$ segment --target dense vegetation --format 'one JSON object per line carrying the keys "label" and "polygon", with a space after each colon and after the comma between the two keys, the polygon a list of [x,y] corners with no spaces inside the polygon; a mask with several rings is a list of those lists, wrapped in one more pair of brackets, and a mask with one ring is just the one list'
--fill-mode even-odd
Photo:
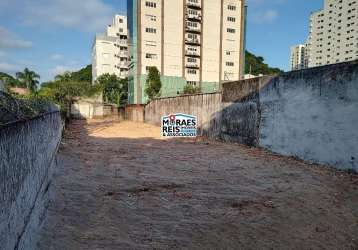
{"label": "dense vegetation", "polygon": [[[107,74],[98,78],[94,84],[92,84],[92,66],[89,65],[75,72],[67,72],[55,76],[54,81],[44,82],[39,87],[39,81],[40,77],[37,73],[26,68],[23,72],[16,73],[16,78],[13,77],[5,73],[0,73],[0,78],[5,84],[7,90],[12,87],[17,87],[26,88],[30,90],[26,96],[21,96],[22,99],[42,101],[47,101],[58,104],[68,118],[71,105],[77,98],[85,97],[96,98],[102,96],[105,102],[118,105],[126,104],[127,100],[127,89],[128,85],[127,80],[121,79],[114,75]],[[15,92],[11,94],[16,96]]]}
{"label": "dense vegetation", "polygon": [[160,97],[161,93],[161,87],[162,87],[159,70],[155,67],[150,67],[149,69],[148,76],[146,82],[145,89],[145,93],[149,99],[150,100],[151,100],[157,97]]}
{"label": "dense vegetation", "polygon": [[102,92],[103,96],[103,102],[119,105],[124,105],[127,103],[128,95],[128,80],[126,79],[121,79],[115,75],[113,73],[112,75],[108,74],[105,74],[101,76],[96,80],[96,84],[98,87]]}
{"label": "dense vegetation", "polygon": [[264,58],[260,56],[256,56],[248,51],[246,51],[245,60],[246,60],[245,69],[245,74],[260,75],[258,74],[269,75],[278,74],[283,72],[281,69],[277,68],[273,68],[269,67],[269,65],[264,62]]}
{"label": "dense vegetation", "polygon": [[202,92],[200,87],[193,86],[188,84],[188,86],[187,84],[184,88],[183,94],[197,94]]}

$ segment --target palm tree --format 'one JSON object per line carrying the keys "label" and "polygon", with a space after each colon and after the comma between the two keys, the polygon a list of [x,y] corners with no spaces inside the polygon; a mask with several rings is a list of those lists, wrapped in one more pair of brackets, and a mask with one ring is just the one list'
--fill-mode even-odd
{"label": "palm tree", "polygon": [[39,75],[35,72],[30,70],[27,68],[25,68],[23,72],[17,72],[16,74],[16,78],[25,85],[27,86],[25,87],[31,91],[31,92],[35,92],[39,83],[38,79],[40,79],[40,75]]}
{"label": "palm tree", "polygon": [[68,82],[72,80],[72,73],[68,71],[66,72],[65,72],[61,74],[55,76],[55,81],[64,82]]}

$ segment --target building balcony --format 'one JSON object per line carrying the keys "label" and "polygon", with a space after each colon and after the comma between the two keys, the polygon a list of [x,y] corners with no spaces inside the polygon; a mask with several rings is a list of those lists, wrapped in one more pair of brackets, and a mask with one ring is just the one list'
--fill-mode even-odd
{"label": "building balcony", "polygon": [[186,18],[189,20],[200,21],[202,20],[202,16],[201,13],[196,13],[196,14],[191,12],[190,10],[186,15]]}
{"label": "building balcony", "polygon": [[185,63],[185,67],[187,68],[198,69],[200,68],[200,58],[198,58],[186,57]]}
{"label": "building balcony", "polygon": [[128,58],[129,56],[129,55],[128,51],[120,51],[118,55],[120,56],[118,57],[123,57]]}
{"label": "building balcony", "polygon": [[197,9],[201,9],[201,0],[186,0],[186,5],[191,8]]}
{"label": "building balcony", "polygon": [[185,55],[191,57],[200,57],[200,52],[196,51],[192,51],[187,49],[185,51]]}
{"label": "building balcony", "polygon": [[117,64],[118,68],[128,68],[129,63],[126,61],[122,61],[120,62],[119,62],[118,66]]}
{"label": "building balcony", "polygon": [[200,45],[200,39],[196,38],[192,38],[186,37],[185,39],[185,43],[191,45]]}
{"label": "building balcony", "polygon": [[190,21],[186,23],[186,31],[189,32],[197,33],[201,33],[201,24],[197,22],[190,22]]}
{"label": "building balcony", "polygon": [[119,46],[127,46],[128,44],[127,40],[118,40],[117,43]]}

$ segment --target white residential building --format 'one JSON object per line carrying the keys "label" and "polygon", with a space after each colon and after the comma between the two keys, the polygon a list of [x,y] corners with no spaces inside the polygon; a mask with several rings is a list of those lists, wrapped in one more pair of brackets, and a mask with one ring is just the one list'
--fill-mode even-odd
{"label": "white residential building", "polygon": [[343,62],[350,61],[358,59],[358,0],[325,0],[324,7],[322,10],[312,13],[310,20],[310,32],[308,40],[308,67],[312,67]]}
{"label": "white residential building", "polygon": [[290,69],[293,70],[300,70],[306,68],[306,45],[299,44],[301,45],[292,46],[290,52]]}
{"label": "white residential building", "polygon": [[146,103],[146,98],[144,92],[146,78],[148,69],[153,66],[157,67],[161,74],[162,86],[162,96],[174,96],[181,92],[187,83],[200,87],[204,93],[218,91],[222,82],[242,79],[244,74],[245,36],[245,0],[127,0],[128,12],[128,23],[130,50],[132,59],[129,72],[129,103]]}
{"label": "white residential building", "polygon": [[109,25],[105,34],[97,35],[94,42],[92,50],[92,77],[94,82],[99,76],[107,73],[116,75],[121,78],[127,77],[128,73],[128,65],[129,61],[128,46],[127,37],[128,39],[127,22],[127,16],[116,15],[113,20],[112,25]]}

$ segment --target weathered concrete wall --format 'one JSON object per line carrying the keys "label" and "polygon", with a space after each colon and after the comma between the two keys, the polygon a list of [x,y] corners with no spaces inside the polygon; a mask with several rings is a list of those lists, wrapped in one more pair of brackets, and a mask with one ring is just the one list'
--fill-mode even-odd
{"label": "weathered concrete wall", "polygon": [[221,108],[222,97],[221,93],[214,93],[208,94],[189,95],[177,97],[157,99],[151,102],[145,106],[145,120],[146,122],[160,126],[161,124],[161,116],[177,113],[181,113],[193,115],[197,116],[198,122],[199,134],[209,136],[214,138],[219,136],[220,114]]}
{"label": "weathered concrete wall", "polygon": [[144,105],[127,105],[125,108],[125,119],[130,120],[136,122],[144,122],[145,120],[144,115],[145,109],[144,111],[145,107]]}
{"label": "weathered concrete wall", "polygon": [[259,93],[260,89],[267,84],[273,77],[263,77],[261,78],[257,78],[245,80],[237,82],[229,82],[223,84],[223,109],[221,115],[222,119],[220,136],[224,141],[242,143],[251,146],[259,146],[259,134],[260,116],[261,110],[260,106]]}
{"label": "weathered concrete wall", "polygon": [[201,134],[226,141],[242,143],[252,146],[259,146],[281,154],[295,156],[311,162],[327,164],[343,169],[355,169],[358,173],[358,132],[356,128],[358,123],[358,61],[333,65],[286,73],[280,76],[258,78],[235,82],[223,83],[223,93],[187,96],[159,99],[153,101],[145,107],[145,121],[153,124],[160,125],[160,116],[174,113],[184,113],[197,115],[200,123]]}
{"label": "weathered concrete wall", "polygon": [[261,115],[259,140],[261,146],[275,152],[286,155],[293,155],[305,160],[333,165],[343,169],[358,169],[358,61],[346,63],[287,73],[273,79],[264,87],[260,91],[260,97]]}
{"label": "weathered concrete wall", "polygon": [[27,250],[36,249],[37,233],[42,223],[48,200],[47,192],[51,181],[51,175],[53,167],[56,163],[55,158],[58,146],[61,138],[62,128],[62,124],[59,111],[26,121],[17,122],[5,127],[0,128],[0,234],[0,249],[8,250],[13,249],[22,249]]}
{"label": "weathered concrete wall", "polygon": [[101,119],[107,117],[118,117],[120,116],[119,112],[118,107],[112,105],[94,102],[88,101],[84,101],[80,100],[82,101],[77,101],[71,105],[71,117],[77,119]]}

